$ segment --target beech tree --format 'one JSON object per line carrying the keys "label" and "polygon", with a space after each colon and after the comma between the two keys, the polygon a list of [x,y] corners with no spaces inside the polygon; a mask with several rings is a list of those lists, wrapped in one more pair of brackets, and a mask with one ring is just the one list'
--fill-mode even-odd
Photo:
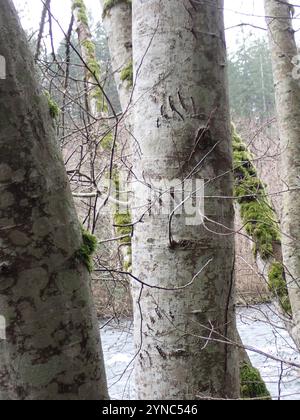
{"label": "beech tree", "polygon": [[[234,300],[234,267],[233,210],[232,201],[227,198],[233,195],[230,123],[227,87],[227,69],[223,17],[223,0],[201,4],[197,1],[173,0],[166,2],[133,0],[133,64],[134,68],[133,123],[134,137],[139,148],[140,158],[134,163],[135,189],[138,204],[133,213],[134,232],[133,243],[133,274],[141,283],[133,282],[136,348],[138,352],[135,370],[138,399],[170,399],[211,398],[234,398],[239,396],[238,359],[235,347],[228,345],[227,340],[236,340]],[[186,215],[175,211],[166,214],[163,202],[167,195],[174,197],[171,190],[158,198],[162,211],[158,214],[148,208],[145,199],[161,180],[169,184],[179,180],[180,188],[189,183],[205,180],[205,212],[204,223],[187,224]],[[189,190],[190,198],[201,192]],[[141,203],[144,212],[141,216]]]}
{"label": "beech tree", "polygon": [[132,90],[131,89],[133,80],[132,69],[132,8],[131,1],[127,1],[127,0],[115,2],[104,0],[102,0],[103,18],[104,27],[108,38],[108,42],[112,64],[112,69],[115,79],[123,113],[128,109]]}
{"label": "beech tree", "polygon": [[298,54],[292,22],[292,5],[286,0],[265,0],[265,12],[267,21],[272,59],[275,88],[277,116],[280,138],[282,163],[281,174],[285,190],[282,195],[283,207],[283,213],[281,223],[283,260],[287,285],[293,316],[293,324],[292,335],[299,349],[300,347],[300,220],[299,185],[300,150],[300,86],[297,77],[296,61]]}
{"label": "beech tree", "polygon": [[[119,192],[125,189],[131,175],[133,143],[132,130],[130,121],[131,117],[131,106],[133,78],[132,59],[132,9],[131,1],[112,1],[102,0],[103,22],[107,37],[111,60],[112,70],[114,77],[123,114],[118,123],[117,161],[118,165],[117,181],[118,193],[120,201],[125,201],[127,196]],[[120,209],[118,205],[114,216],[117,234],[126,235],[120,243],[122,254],[123,265],[126,270],[131,270],[131,237],[132,230],[130,226],[131,222],[131,217],[130,210]]]}
{"label": "beech tree", "polygon": [[98,324],[94,314],[90,288],[91,254],[95,248],[94,238],[82,230],[77,218],[62,158],[56,141],[47,101],[37,85],[33,60],[11,0],[0,0],[0,55],[6,58],[6,80],[0,80],[0,141],[1,151],[0,174],[1,189],[0,210],[0,312],[6,321],[6,341],[2,342],[0,357],[0,399],[21,399],[25,400],[48,399],[108,399]]}

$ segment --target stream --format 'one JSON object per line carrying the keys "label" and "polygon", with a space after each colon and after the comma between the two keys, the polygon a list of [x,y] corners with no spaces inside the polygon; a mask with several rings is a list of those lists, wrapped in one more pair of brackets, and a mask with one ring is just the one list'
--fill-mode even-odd
{"label": "stream", "polygon": [[[275,312],[275,308],[271,305],[262,305],[249,308],[237,308],[237,319],[238,329],[244,344],[265,354],[255,352],[248,352],[254,366],[259,369],[274,400],[300,400],[300,370],[283,362],[290,362],[300,364],[300,355],[296,350],[292,341]],[[134,399],[133,376],[134,350],[132,333],[133,323],[128,321],[119,322],[113,321],[101,329],[101,335],[109,386],[109,392],[112,399],[123,400],[129,400]],[[271,356],[280,360],[273,360],[265,355]]]}

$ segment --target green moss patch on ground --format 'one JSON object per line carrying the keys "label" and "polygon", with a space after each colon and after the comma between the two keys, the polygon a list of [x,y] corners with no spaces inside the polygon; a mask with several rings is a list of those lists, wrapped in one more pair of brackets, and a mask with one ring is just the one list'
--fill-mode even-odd
{"label": "green moss patch on ground", "polygon": [[245,363],[240,367],[241,390],[241,399],[256,399],[271,400],[271,396],[258,370],[247,363]]}

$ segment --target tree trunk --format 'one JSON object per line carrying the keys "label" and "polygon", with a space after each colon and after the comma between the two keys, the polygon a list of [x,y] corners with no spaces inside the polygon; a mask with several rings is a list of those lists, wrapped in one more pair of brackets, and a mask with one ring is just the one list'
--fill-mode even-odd
{"label": "tree trunk", "polygon": [[96,51],[88,20],[88,14],[84,0],[72,0],[72,9],[75,16],[76,26],[76,30],[80,47],[81,56],[84,66],[86,98],[86,107],[88,118],[91,123],[101,116],[101,112],[107,113],[107,105],[99,86],[97,86],[101,76],[101,71],[100,66],[96,58]]}
{"label": "tree trunk", "polygon": [[[181,188],[184,180],[195,181],[205,180],[205,224],[201,224],[199,215],[194,219],[182,214],[166,214],[166,206],[162,203],[174,194],[171,190],[159,199],[161,214],[146,212],[143,222],[135,225],[133,243],[133,268],[135,277],[153,287],[134,283],[135,319],[135,341],[138,354],[135,370],[138,399],[190,399],[198,395],[202,398],[234,398],[239,396],[238,353],[234,348],[213,339],[236,339],[234,299],[234,263],[233,206],[230,200],[219,197],[232,197],[232,163],[229,113],[223,16],[223,1],[219,0],[209,4],[183,0],[171,0],[167,2],[133,0],[133,55],[135,88],[134,93],[134,135],[138,143],[141,157],[135,164],[137,204],[145,203],[154,184],[174,183]],[[135,208],[134,221],[138,220],[142,213]]]}
{"label": "tree trunk", "polygon": [[132,7],[131,2],[125,0],[111,4],[109,8],[106,6],[107,2],[106,0],[102,0],[103,14],[103,23],[107,35],[112,65],[112,69],[117,86],[120,101],[123,112],[125,112],[129,104],[132,90],[131,87],[132,77]]}
{"label": "tree trunk", "polygon": [[291,7],[288,1],[265,0],[265,12],[267,17],[270,45],[271,49],[276,98],[276,104],[281,145],[282,167],[282,180],[288,191],[283,193],[282,240],[283,260],[286,271],[286,275],[294,322],[293,335],[299,349],[300,347],[300,199],[299,194],[300,140],[300,88],[299,81],[294,78],[296,69],[292,61],[298,54],[291,17]]}
{"label": "tree trunk", "polygon": [[[125,0],[109,3],[105,0],[102,0],[103,18],[103,22],[107,37],[111,60],[112,70],[117,88],[123,115],[118,128],[118,142],[117,159],[119,191],[127,191],[129,179],[131,175],[132,161],[132,149],[131,145],[133,141],[130,121],[132,89],[133,80],[132,69],[132,8],[131,1]],[[120,225],[116,229],[118,236],[129,232],[129,236],[120,242],[120,246],[123,266],[126,271],[130,271],[132,266],[130,229],[121,226],[131,223],[131,217],[130,210],[120,209],[118,205],[114,216],[116,225]],[[128,199],[127,195],[121,193],[118,198],[124,202]]]}
{"label": "tree trunk", "polygon": [[37,87],[33,61],[24,34],[21,29],[11,0],[1,0],[0,25],[0,54],[6,58],[7,68],[7,79],[0,82],[0,141],[1,153],[0,176],[1,188],[0,211],[0,314],[6,318],[6,340],[0,353],[0,399],[48,400],[61,399],[66,400],[107,399],[108,397],[98,325],[92,307],[89,273],[84,264],[83,241],[81,229],[77,218],[62,159],[55,137],[46,101]]}

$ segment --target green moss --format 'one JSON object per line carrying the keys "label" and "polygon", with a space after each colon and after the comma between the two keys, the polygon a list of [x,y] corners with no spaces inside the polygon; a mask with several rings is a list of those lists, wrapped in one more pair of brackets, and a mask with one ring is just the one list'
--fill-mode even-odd
{"label": "green moss", "polygon": [[[87,63],[89,69],[93,76],[94,76],[95,80],[100,78],[101,71],[100,70],[100,66],[96,59],[92,56],[91,55]],[[102,96],[102,91],[101,93],[101,98]]]}
{"label": "green moss", "polygon": [[256,399],[258,398],[270,400],[271,396],[258,370],[250,365],[245,363],[240,367],[241,391],[241,397],[244,399]]}
{"label": "green moss", "polygon": [[124,262],[124,267],[123,267],[125,271],[130,272],[132,268],[132,241],[131,236],[132,238],[133,229],[131,225],[132,221],[130,212],[128,211],[127,213],[121,214],[117,212],[114,215],[114,223],[118,236],[124,236],[124,238],[120,239],[120,244],[126,247],[126,252],[128,260]]}
{"label": "green moss", "polygon": [[58,105],[53,99],[48,91],[45,91],[45,95],[47,99],[48,103],[49,110],[51,118],[55,119],[58,118],[58,117],[60,113],[60,109]]}
{"label": "green moss", "polygon": [[132,2],[132,0],[106,0],[104,4],[103,11],[103,18],[105,18],[110,10],[116,5],[120,3],[126,3],[131,4]]}
{"label": "green moss", "polygon": [[84,264],[91,273],[93,270],[93,256],[97,249],[97,238],[89,232],[82,228],[82,245],[80,249],[76,252],[75,256],[76,260],[77,260]]}
{"label": "green moss", "polygon": [[130,272],[132,268],[132,262],[130,261],[126,261],[124,264],[124,270],[128,272]]}
{"label": "green moss", "polygon": [[254,240],[255,244],[254,250],[255,254],[259,254],[261,258],[267,262],[273,259],[269,274],[269,288],[272,293],[279,301],[283,310],[288,313],[291,313],[291,306],[282,263],[274,259],[274,244],[281,244],[280,230],[275,211],[272,207],[268,199],[265,186],[258,177],[256,169],[253,163],[252,156],[247,149],[247,147],[237,133],[234,126],[233,131],[232,140],[233,144],[234,166],[235,186],[234,193],[240,206],[240,212],[247,234]]}
{"label": "green moss", "polygon": [[[119,207],[117,204],[114,216],[114,225],[118,236],[124,236],[124,238],[120,239],[120,244],[124,247],[126,247],[126,257],[124,263],[124,270],[130,272],[132,267],[132,235],[133,231],[131,214],[128,209],[125,213],[121,212]],[[114,184],[115,188],[116,195],[115,196],[116,200],[121,200],[120,193],[121,184],[120,181],[120,175],[118,170],[114,170],[113,173],[112,180]]]}
{"label": "green moss", "polygon": [[131,60],[127,65],[122,71],[120,77],[123,82],[127,81],[128,85],[128,87],[132,87],[133,85],[133,64]]}
{"label": "green moss", "polygon": [[240,211],[242,219],[245,224],[246,233],[255,241],[255,253],[260,255],[262,259],[266,260],[273,256],[274,243],[281,241],[280,240],[279,230],[276,222],[273,218],[274,215],[270,208],[263,199],[258,198],[252,201],[240,203]]}
{"label": "green moss", "polygon": [[87,51],[90,56],[95,56],[96,52],[95,45],[90,39],[86,39],[82,44]]}
{"label": "green moss", "polygon": [[113,141],[113,136],[111,132],[110,132],[102,138],[100,143],[103,150],[110,150],[112,149]]}
{"label": "green moss", "polygon": [[120,181],[120,177],[118,169],[113,171],[112,180],[113,180],[116,192],[116,199],[119,200],[120,200],[120,186],[121,188]]}
{"label": "green moss", "polygon": [[[100,76],[100,68],[99,64],[96,59],[96,50],[95,45],[91,39],[87,39],[82,42],[82,46],[87,52],[88,57],[87,64],[89,68],[95,77],[99,78]],[[79,19],[84,25],[89,26],[88,18],[87,14],[87,10],[83,0],[73,0],[72,10],[73,9],[74,10],[78,9],[78,17]]]}
{"label": "green moss", "polygon": [[[96,58],[96,48],[94,42],[90,39],[85,39],[82,43],[81,47],[85,49],[87,53],[87,58],[86,62],[87,66],[95,80],[95,83],[98,83],[101,77],[101,70],[100,65]],[[88,27],[89,27],[88,17],[87,14],[87,10],[83,0],[73,0],[72,10],[78,10],[78,20]],[[102,91],[99,87],[95,86],[95,89],[93,89],[92,96],[96,100],[97,104],[97,110],[100,112],[107,112],[108,110],[106,103],[105,103]]]}
{"label": "green moss", "polygon": [[291,305],[288,292],[285,276],[284,268],[282,263],[275,261],[271,266],[268,275],[269,283],[269,287],[272,292],[279,300],[282,307],[288,314],[292,313]]}
{"label": "green moss", "polygon": [[234,175],[235,179],[234,194],[240,206],[240,211],[243,223],[248,234],[255,242],[255,253],[259,253],[262,258],[266,260],[273,256],[273,252],[274,244],[280,242],[280,231],[275,211],[272,207],[268,199],[264,184],[258,177],[256,169],[253,163],[252,156],[234,128],[233,131],[233,146],[234,168]]}
{"label": "green moss", "polygon": [[73,12],[74,10],[78,9],[78,17],[79,21],[86,25],[88,25],[88,21],[87,10],[85,4],[83,0],[73,0],[72,7]]}
{"label": "green moss", "polygon": [[116,230],[118,234],[118,235],[123,236],[127,235],[127,237],[123,238],[120,243],[124,243],[130,245],[131,243],[132,228],[131,223],[132,223],[131,219],[131,215],[129,211],[127,211],[127,212],[123,214],[119,213],[116,212],[114,216],[114,225],[116,226]]}

